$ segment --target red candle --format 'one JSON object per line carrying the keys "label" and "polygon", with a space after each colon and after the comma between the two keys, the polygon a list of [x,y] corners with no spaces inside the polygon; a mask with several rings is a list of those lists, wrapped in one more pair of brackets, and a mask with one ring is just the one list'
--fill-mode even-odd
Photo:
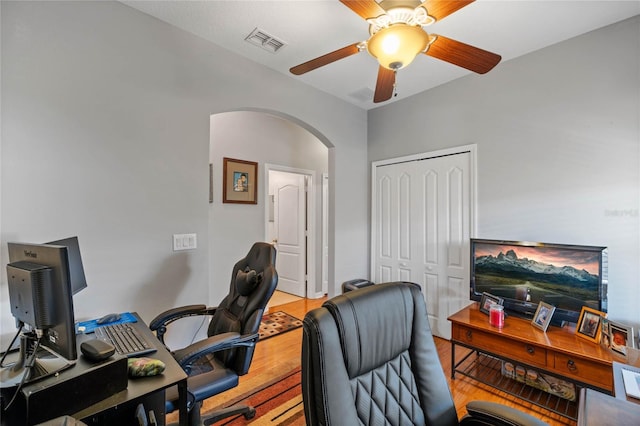
{"label": "red candle", "polygon": [[490,325],[500,328],[504,327],[504,315],[503,306],[493,304],[490,308]]}

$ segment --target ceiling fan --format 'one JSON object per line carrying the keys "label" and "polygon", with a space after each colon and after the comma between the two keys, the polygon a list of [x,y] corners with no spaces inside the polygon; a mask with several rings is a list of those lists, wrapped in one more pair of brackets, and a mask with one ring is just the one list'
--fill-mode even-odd
{"label": "ceiling fan", "polygon": [[417,55],[421,53],[450,63],[480,74],[486,73],[501,61],[501,56],[440,35],[428,33],[422,28],[442,19],[473,2],[475,0],[427,0],[423,2],[419,0],[383,0],[378,3],[374,0],[339,0],[346,6],[368,22],[370,36],[368,40],[352,44],[291,68],[290,72],[297,76],[365,50],[379,62],[379,68],[374,99],[375,104],[392,98],[395,87],[396,72],[410,64]]}

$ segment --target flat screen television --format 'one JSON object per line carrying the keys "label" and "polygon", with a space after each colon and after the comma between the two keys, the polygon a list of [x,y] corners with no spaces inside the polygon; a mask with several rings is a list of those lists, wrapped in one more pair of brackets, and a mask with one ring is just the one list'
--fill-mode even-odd
{"label": "flat screen television", "polygon": [[586,306],[607,313],[608,261],[606,247],[532,242],[479,239],[470,239],[470,295],[472,300],[480,301],[484,292],[502,298],[506,311],[520,317],[533,318],[539,302],[543,301],[556,307],[551,324],[560,325],[563,321],[577,323],[582,306]]}
{"label": "flat screen television", "polygon": [[[26,330],[21,333],[20,359],[13,365],[0,370],[3,388],[45,377],[73,365],[77,357],[72,288],[69,269],[69,249],[64,245],[13,243],[8,243],[9,262],[7,267],[10,307],[20,330]],[[27,360],[33,356],[34,365],[30,366]]]}

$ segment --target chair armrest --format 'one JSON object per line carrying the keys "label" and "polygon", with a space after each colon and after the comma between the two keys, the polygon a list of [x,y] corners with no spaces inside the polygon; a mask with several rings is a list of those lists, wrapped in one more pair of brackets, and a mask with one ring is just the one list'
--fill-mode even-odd
{"label": "chair armrest", "polygon": [[213,353],[238,347],[246,347],[255,345],[259,337],[258,333],[253,334],[241,335],[237,332],[228,332],[212,336],[200,341],[194,343],[182,349],[173,352],[173,356],[183,369],[189,374],[192,364],[198,359],[207,354]]}
{"label": "chair armrest", "polygon": [[466,406],[468,416],[462,419],[461,424],[467,425],[472,424],[485,424],[514,426],[518,425],[525,426],[548,426],[548,424],[539,419],[521,411],[511,407],[502,404],[485,401],[471,401]]}
{"label": "chair armrest", "polygon": [[155,331],[158,339],[164,344],[164,335],[167,330],[167,325],[179,319],[191,316],[212,315],[215,313],[216,307],[207,307],[201,303],[197,305],[190,305],[174,308],[163,312],[158,315],[150,322],[149,327],[151,331]]}

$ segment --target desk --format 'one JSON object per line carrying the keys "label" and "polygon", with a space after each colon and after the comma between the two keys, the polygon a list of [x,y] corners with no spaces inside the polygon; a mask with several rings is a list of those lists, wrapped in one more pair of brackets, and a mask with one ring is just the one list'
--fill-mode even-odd
{"label": "desk", "polygon": [[[165,390],[173,386],[178,386],[180,413],[180,425],[186,426],[188,421],[187,410],[187,375],[164,346],[157,339],[138,315],[134,313],[138,321],[133,326],[150,342],[156,343],[157,351],[147,356],[163,361],[166,370],[160,375],[145,378],[129,379],[127,388],[79,411],[59,414],[67,414],[90,425],[139,425],[135,419],[135,408],[142,402],[147,409],[153,408],[159,425],[164,425],[165,420],[164,410]],[[25,390],[32,386],[43,386],[47,384],[53,384],[66,378],[81,374],[93,365],[80,355],[75,366],[61,372],[56,376],[51,377],[23,386]],[[94,338],[93,334],[77,336],[78,351],[82,341]]]}
{"label": "desk", "polygon": [[589,388],[582,388],[580,394],[580,399],[577,426],[604,426],[608,425],[623,426],[634,426],[640,424],[640,406],[624,400],[610,396]]}

